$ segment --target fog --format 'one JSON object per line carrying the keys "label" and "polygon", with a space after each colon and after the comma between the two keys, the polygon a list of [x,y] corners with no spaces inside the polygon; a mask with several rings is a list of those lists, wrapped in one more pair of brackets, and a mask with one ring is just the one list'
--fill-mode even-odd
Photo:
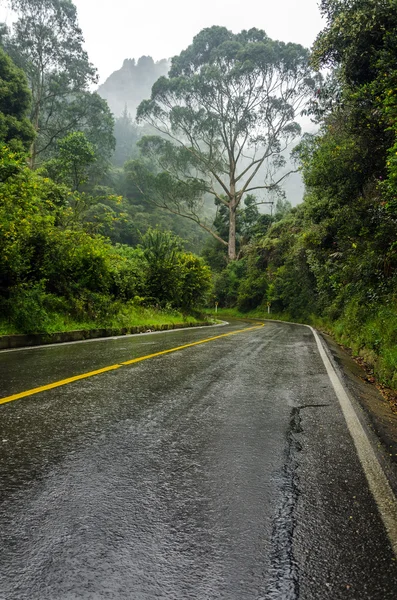
{"label": "fog", "polygon": [[[98,69],[101,83],[114,71],[119,70],[125,58],[138,58],[143,55],[150,55],[157,61],[177,54],[191,43],[192,39],[202,28],[214,25],[223,25],[235,32],[254,27],[265,30],[271,38],[300,43],[307,47],[311,46],[316,36],[323,26],[318,7],[318,0],[253,0],[245,4],[238,0],[202,0],[193,4],[182,0],[153,0],[149,3],[131,2],[124,0],[73,0],[78,10],[79,20],[86,42],[86,46],[91,60]],[[11,14],[4,7],[0,7],[0,20],[10,20]]]}

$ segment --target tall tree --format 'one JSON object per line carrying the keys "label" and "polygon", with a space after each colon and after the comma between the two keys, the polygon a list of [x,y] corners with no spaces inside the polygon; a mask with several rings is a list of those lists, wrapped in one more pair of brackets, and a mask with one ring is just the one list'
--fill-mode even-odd
{"label": "tall tree", "polygon": [[71,0],[8,0],[10,5],[17,15],[17,19],[13,26],[12,31],[8,36],[3,34],[2,41],[6,50],[27,75],[32,94],[31,120],[37,135],[31,149],[31,159],[33,167],[40,156],[57,137],[64,137],[73,127],[58,116],[70,103],[74,95],[88,90],[88,86],[97,81],[96,71],[89,61],[87,54],[83,48],[83,36],[77,22],[77,11]]}
{"label": "tall tree", "polygon": [[366,84],[379,76],[379,62],[380,55],[395,50],[395,33],[397,22],[397,6],[395,0],[321,0],[320,9],[327,22],[326,28],[318,35],[314,45],[313,60],[318,66],[333,67],[337,66],[341,68],[346,84],[356,86]]}
{"label": "tall tree", "polygon": [[27,83],[25,74],[19,69],[15,65],[0,47],[0,141],[4,142],[13,148],[27,149],[34,139],[35,133],[31,124],[27,116],[31,103],[31,95]]}
{"label": "tall tree", "polygon": [[114,133],[116,141],[116,147],[112,159],[113,164],[121,168],[137,151],[136,144],[140,136],[139,128],[134,123],[126,105],[121,117],[117,118],[115,121],[115,126]]}
{"label": "tall tree", "polygon": [[[143,156],[150,161],[151,171],[136,163],[130,165],[130,174],[144,193],[157,205],[195,221],[221,242],[227,245],[229,260],[236,260],[236,217],[238,208],[245,195],[260,190],[264,192],[275,189],[286,175],[278,175],[285,164],[283,153],[301,130],[295,119],[314,83],[308,63],[309,52],[301,46],[271,40],[263,31],[255,29],[235,34],[220,26],[202,30],[184,52],[173,58],[169,78],[162,77],[153,85],[151,99],[140,103],[137,114],[138,121],[150,124],[161,135],[143,138],[140,143]],[[201,205],[207,194],[227,208],[229,215],[229,233],[227,243],[204,221]]]}
{"label": "tall tree", "polygon": [[95,150],[93,146],[82,132],[74,132],[69,134],[59,142],[59,150],[57,158],[51,160],[45,163],[45,168],[55,182],[67,184],[73,191],[78,191],[83,185],[87,183],[89,176],[89,168],[96,160]]}
{"label": "tall tree", "polygon": [[85,91],[76,93],[65,101],[61,100],[54,110],[53,118],[49,120],[45,131],[40,131],[40,140],[41,144],[39,157],[40,162],[57,155],[59,141],[69,133],[80,131],[84,133],[89,141],[94,145],[97,156],[98,177],[103,176],[107,169],[115,146],[114,129],[114,119],[106,102],[96,93]]}

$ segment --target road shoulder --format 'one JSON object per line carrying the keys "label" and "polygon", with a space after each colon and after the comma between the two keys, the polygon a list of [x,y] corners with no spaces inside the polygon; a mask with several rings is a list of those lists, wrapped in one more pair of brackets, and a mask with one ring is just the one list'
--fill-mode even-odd
{"label": "road shoulder", "polygon": [[371,438],[383,467],[387,474],[391,485],[395,493],[397,492],[397,414],[393,411],[389,402],[380,392],[374,383],[369,381],[366,371],[329,335],[321,333],[321,338],[338,374],[349,393],[355,402],[356,411],[360,420],[372,434]]}

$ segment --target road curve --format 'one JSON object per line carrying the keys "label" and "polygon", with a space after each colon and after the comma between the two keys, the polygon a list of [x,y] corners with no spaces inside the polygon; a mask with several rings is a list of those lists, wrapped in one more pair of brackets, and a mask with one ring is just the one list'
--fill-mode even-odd
{"label": "road curve", "polygon": [[[273,322],[252,330],[252,324],[236,323],[220,328],[206,328],[0,353],[1,398],[5,398],[114,365],[131,364],[0,405],[0,600],[81,600],[123,599],[333,600],[394,600],[397,595],[397,567],[392,548],[312,332],[306,327]],[[190,347],[138,362],[134,359],[186,345]],[[200,344],[192,344],[216,336],[214,340]]]}

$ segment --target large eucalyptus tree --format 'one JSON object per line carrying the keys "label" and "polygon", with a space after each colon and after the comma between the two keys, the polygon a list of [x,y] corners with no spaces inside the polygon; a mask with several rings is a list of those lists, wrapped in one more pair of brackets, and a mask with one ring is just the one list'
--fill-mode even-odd
{"label": "large eucalyptus tree", "polygon": [[[280,170],[285,164],[283,153],[301,130],[295,119],[314,83],[309,64],[309,52],[300,45],[273,41],[262,30],[254,29],[235,34],[222,27],[213,26],[200,32],[187,49],[173,59],[168,78],[162,77],[153,85],[151,99],[141,102],[137,112],[137,120],[151,125],[159,135],[145,137],[139,142],[146,163],[136,161],[129,164],[127,170],[139,189],[151,201],[165,209],[193,220],[227,246],[229,259],[236,259],[236,212],[245,195],[275,190],[286,175],[280,175]],[[206,221],[202,211],[204,199],[209,195],[229,209],[229,239],[224,241]]]}

